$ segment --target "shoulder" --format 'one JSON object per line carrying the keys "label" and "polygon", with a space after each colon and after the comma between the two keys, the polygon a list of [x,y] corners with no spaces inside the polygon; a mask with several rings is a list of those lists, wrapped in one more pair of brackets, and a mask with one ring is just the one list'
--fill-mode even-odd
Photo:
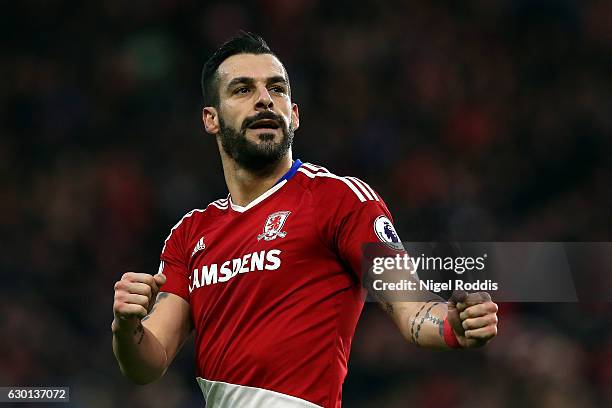
{"label": "shoulder", "polygon": [[339,176],[331,172],[324,167],[305,162],[301,165],[297,172],[302,181],[302,185],[311,191],[314,196],[328,199],[333,198],[359,202],[377,201],[380,202],[381,198],[372,187],[362,180],[356,177],[350,176]]}
{"label": "shoulder", "polygon": [[172,230],[178,229],[181,225],[196,222],[208,216],[213,216],[218,215],[228,208],[229,204],[227,196],[226,198],[219,199],[209,203],[203,208],[199,208],[193,209],[186,213],[174,226]]}
{"label": "shoulder", "polygon": [[195,225],[197,225],[204,221],[208,217],[218,215],[225,212],[229,206],[228,199],[224,198],[213,201],[203,208],[199,208],[193,209],[188,212],[171,228],[170,232],[164,242],[162,253],[166,248],[168,241],[176,236],[188,234],[189,230]]}

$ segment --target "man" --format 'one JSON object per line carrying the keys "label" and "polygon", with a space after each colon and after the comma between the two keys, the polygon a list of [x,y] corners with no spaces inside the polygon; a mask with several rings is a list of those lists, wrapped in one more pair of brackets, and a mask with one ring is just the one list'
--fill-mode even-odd
{"label": "man", "polygon": [[[151,383],[162,376],[191,331],[195,330],[197,379],[209,407],[339,407],[352,337],[363,306],[360,265],[362,242],[397,240],[389,212],[379,195],[363,181],[353,177],[339,177],[318,166],[293,160],[291,148],[294,132],[299,126],[298,106],[292,102],[287,70],[259,36],[244,32],[223,45],[205,64],[202,75],[204,102],[202,118],[206,132],[216,137],[230,196],[188,213],[174,226],[164,244],[158,275],[127,272],[115,286],[113,348],[123,374],[139,384]],[[444,302],[398,302],[379,294],[379,300],[407,339],[421,346],[439,348],[480,346],[496,335],[496,306],[486,294],[478,293]],[[386,235],[376,234],[383,224]]]}

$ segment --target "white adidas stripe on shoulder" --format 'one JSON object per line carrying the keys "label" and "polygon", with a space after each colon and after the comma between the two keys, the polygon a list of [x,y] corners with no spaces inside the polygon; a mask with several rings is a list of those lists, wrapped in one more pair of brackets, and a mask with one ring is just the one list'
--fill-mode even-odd
{"label": "white adidas stripe on shoulder", "polygon": [[229,205],[228,200],[227,198],[223,199],[220,199],[213,202],[208,205],[212,205],[220,209],[227,209]]}
{"label": "white adidas stripe on shoulder", "polygon": [[204,213],[203,212],[207,209],[193,209],[186,214],[172,227],[170,232],[166,239],[164,240],[164,244],[162,250],[162,255],[165,251],[166,247],[168,241],[171,237],[173,233],[182,223],[185,219],[190,217],[196,212]]}
{"label": "white adidas stripe on shoulder", "polygon": [[315,165],[311,163],[305,162],[307,163],[302,163],[302,167],[303,167],[313,172],[317,172],[321,171],[325,172],[330,173],[326,168],[321,166]]}
{"label": "white adidas stripe on shoulder", "polygon": [[351,180],[361,187],[362,189],[369,198],[371,200],[381,201],[380,200],[378,196],[374,190],[366,183],[360,179],[350,176],[346,178]]}
{"label": "white adidas stripe on shoulder", "polygon": [[302,166],[297,170],[310,178],[321,177],[327,177],[336,179],[341,181],[345,183],[357,196],[361,202],[367,201],[363,195],[358,188],[354,186],[352,182],[342,177],[337,176],[331,173],[321,172],[313,173]]}
{"label": "white adidas stripe on shoulder", "polygon": [[190,211],[186,214],[172,227],[170,232],[166,239],[164,240],[164,244],[162,249],[162,253],[165,251],[167,243],[170,238],[175,230],[181,225],[184,220],[192,216],[195,212],[204,213],[209,206],[212,205],[220,209],[227,209],[229,204],[227,198],[223,199],[219,199],[208,204],[206,208],[202,209],[194,209]]}
{"label": "white adidas stripe on shoulder", "polygon": [[380,201],[379,197],[369,185],[357,178],[353,177],[342,177],[331,173],[325,168],[307,163],[302,163],[304,164],[297,170],[310,178],[321,177],[326,177],[336,179],[341,181],[349,187],[355,194],[361,202],[370,201]]}

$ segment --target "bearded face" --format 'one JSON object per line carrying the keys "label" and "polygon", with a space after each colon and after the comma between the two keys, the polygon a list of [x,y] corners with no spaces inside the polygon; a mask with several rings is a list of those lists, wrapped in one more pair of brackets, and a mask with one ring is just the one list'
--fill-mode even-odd
{"label": "bearded face", "polygon": [[[219,118],[220,129],[218,135],[224,152],[242,168],[252,171],[259,171],[279,162],[292,146],[294,134],[293,124],[287,125],[283,118],[271,111],[263,111],[253,116],[246,118],[238,130],[226,124],[221,114]],[[278,128],[283,132],[280,141],[275,141]]]}
{"label": "bearded face", "polygon": [[203,120],[208,133],[215,134],[223,153],[240,167],[248,171],[263,173],[273,168],[290,152],[295,131],[299,126],[298,105],[292,102],[289,81],[284,68],[278,58],[270,54],[251,54],[245,53],[233,55],[220,64],[217,70],[217,86],[220,100],[213,106],[203,108]]}

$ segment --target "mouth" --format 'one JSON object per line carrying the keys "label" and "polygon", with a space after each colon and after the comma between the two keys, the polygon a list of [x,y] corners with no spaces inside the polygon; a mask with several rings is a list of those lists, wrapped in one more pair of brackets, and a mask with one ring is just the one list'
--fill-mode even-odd
{"label": "mouth", "polygon": [[280,127],[277,121],[270,119],[263,119],[255,122],[249,126],[248,125],[248,129],[257,129],[274,130],[278,129]]}

